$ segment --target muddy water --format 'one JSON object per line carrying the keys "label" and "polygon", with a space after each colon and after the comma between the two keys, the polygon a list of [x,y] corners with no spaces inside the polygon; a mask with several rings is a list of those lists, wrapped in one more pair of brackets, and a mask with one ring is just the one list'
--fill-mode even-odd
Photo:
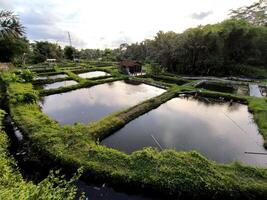
{"label": "muddy water", "polygon": [[169,148],[184,151],[188,151],[195,150],[200,152],[211,159],[223,163],[228,163],[233,161],[237,161],[248,164],[267,167],[267,156],[261,155],[249,155],[244,152],[267,152],[263,147],[263,138],[259,133],[251,115],[246,105],[236,103],[232,104],[226,103],[209,103],[190,98],[175,98],[155,109],[134,120],[121,129],[117,132],[102,141],[102,144],[128,153],[150,146],[160,149]]}
{"label": "muddy water", "polygon": [[162,94],[165,90],[159,88],[144,84],[134,84],[130,82],[118,81],[113,82],[99,85],[89,88],[84,88],[65,93],[52,95],[44,97],[41,103],[41,107],[44,113],[45,113],[55,120],[62,124],[72,124],[76,122],[85,123],[97,120],[107,115],[112,113],[129,107],[137,104],[152,97]]}

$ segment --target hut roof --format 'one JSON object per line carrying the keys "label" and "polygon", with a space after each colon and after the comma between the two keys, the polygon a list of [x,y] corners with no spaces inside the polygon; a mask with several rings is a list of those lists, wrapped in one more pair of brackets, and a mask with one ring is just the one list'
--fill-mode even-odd
{"label": "hut roof", "polygon": [[120,65],[126,67],[130,67],[141,66],[141,63],[136,61],[130,60],[124,60],[120,62]]}

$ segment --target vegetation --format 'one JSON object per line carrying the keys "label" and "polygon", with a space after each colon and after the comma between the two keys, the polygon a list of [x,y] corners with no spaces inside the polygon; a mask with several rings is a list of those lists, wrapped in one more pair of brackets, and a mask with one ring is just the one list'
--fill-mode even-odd
{"label": "vegetation", "polygon": [[[177,92],[181,91],[194,90],[191,86],[181,86],[173,85],[167,92],[157,97],[153,98],[133,107],[106,117],[96,122],[83,125],[79,124],[61,127],[42,113],[36,103],[28,103],[22,102],[14,104],[11,102],[10,107],[12,115],[18,125],[41,151],[45,152],[52,158],[56,160],[60,160],[65,167],[78,167],[83,166],[85,170],[85,174],[88,173],[106,181],[114,183],[126,184],[130,186],[139,188],[141,184],[144,188],[167,194],[183,197],[199,198],[203,197],[214,198],[228,198],[233,197],[237,199],[264,198],[267,194],[267,174],[266,170],[252,167],[246,167],[236,163],[225,165],[218,164],[205,158],[197,152],[179,152],[172,150],[166,150],[159,152],[157,150],[150,148],[135,152],[130,155],[99,145],[98,141],[111,134],[116,130],[123,126],[131,120],[155,108],[175,96]],[[223,96],[224,98],[241,100],[249,103],[250,108],[259,119],[260,123],[258,124],[262,133],[266,137],[265,117],[260,113],[267,108],[266,100],[258,100],[258,98],[243,97],[239,97],[235,95],[208,91],[202,91],[202,95],[218,97]],[[34,91],[28,84],[24,83],[10,83],[9,90],[9,95],[16,97],[18,93]]]}
{"label": "vegetation", "polygon": [[43,42],[44,41],[37,42],[39,41],[35,41],[35,43],[31,44],[32,48],[32,52],[29,53],[27,58],[29,63],[40,63],[46,61],[46,59],[55,59],[60,60],[62,57],[63,53],[61,48],[59,45],[45,41]]}
{"label": "vegetation", "polygon": [[18,37],[23,36],[24,32],[24,28],[20,22],[17,16],[12,13],[13,12],[3,10],[1,11],[0,12],[0,28],[1,26],[0,33],[0,37]]}
{"label": "vegetation", "polygon": [[267,26],[267,15],[266,11],[267,7],[267,3],[266,0],[259,0],[258,2],[254,2],[252,5],[246,6],[239,8],[236,10],[231,10],[231,14],[232,18],[237,19],[242,19],[247,21],[253,24],[258,25],[263,25]]}
{"label": "vegetation", "polygon": [[75,58],[76,58],[77,51],[74,47],[70,46],[66,46],[64,49],[64,55],[66,59],[73,60]]}
{"label": "vegetation", "polygon": [[13,61],[13,62],[18,64],[22,64],[24,57],[24,53],[26,53],[27,52],[29,47],[27,39],[24,36],[24,28],[21,24],[17,16],[15,15],[11,12],[2,10],[1,12],[0,10],[0,62],[8,62]]}
{"label": "vegetation", "polygon": [[[112,50],[84,49],[79,51],[73,47],[67,45],[63,51],[59,45],[48,42],[35,42],[31,44],[23,37],[24,29],[19,23],[19,19],[10,12],[0,12],[0,61],[17,63],[17,66],[24,65],[24,61],[31,63],[43,62],[49,58],[55,58],[59,61],[55,66],[44,63],[36,65],[28,69],[7,71],[0,74],[1,92],[6,92],[10,115],[18,127],[35,148],[64,167],[70,169],[84,168],[83,176],[103,180],[108,183],[125,185],[132,188],[145,189],[178,198],[198,199],[202,198],[219,199],[263,199],[267,198],[267,169],[242,165],[238,163],[222,164],[209,160],[196,151],[186,152],[171,150],[165,150],[159,151],[153,148],[147,148],[128,154],[100,145],[100,141],[125,125],[132,120],[154,109],[183,92],[192,92],[205,97],[221,98],[228,100],[240,101],[247,104],[255,120],[264,139],[264,147],[267,148],[267,102],[266,98],[249,97],[209,90],[208,86],[203,91],[193,86],[195,82],[187,81],[178,74],[214,75],[219,76],[227,75],[266,76],[267,50],[267,34],[265,5],[263,0],[250,6],[232,11],[232,18],[217,24],[188,29],[182,33],[166,32],[159,31],[154,39],[130,45],[124,43],[117,49]],[[160,95],[91,123],[60,126],[57,122],[51,119],[41,111],[38,102],[41,96],[65,92],[76,89],[119,80],[128,80],[127,76],[120,74],[116,67],[117,61],[122,59],[132,59],[140,61],[144,64],[147,74],[141,77],[134,77],[129,79],[165,88],[166,92]],[[48,178],[36,185],[31,182],[26,182],[17,169],[15,161],[8,153],[8,140],[1,123],[5,113],[0,109],[0,199],[74,199],[76,195],[75,181],[77,176],[68,181],[57,172],[50,174]],[[56,82],[63,80],[75,80],[79,84],[47,90],[35,90],[32,84],[40,84]],[[89,79],[80,78],[77,73],[99,70],[108,72],[111,76]],[[35,75],[49,75],[67,73],[67,78],[41,80],[34,80]],[[76,58],[86,59],[77,63],[68,61]],[[217,87],[221,87],[222,83],[212,82]]]}
{"label": "vegetation", "polygon": [[77,176],[73,177],[70,181],[66,181],[63,177],[60,177],[59,171],[51,172],[49,176],[37,185],[36,185],[31,182],[27,182],[25,181],[17,168],[16,163],[12,156],[8,152],[8,147],[9,143],[8,138],[6,134],[2,129],[2,122],[4,115],[4,111],[0,109],[0,168],[1,172],[0,177],[0,199],[30,199],[28,200],[42,199],[46,200],[49,199],[53,200],[66,199],[74,199],[76,195],[76,188],[74,184],[78,177]]}
{"label": "vegetation", "polygon": [[230,19],[217,24],[212,25],[200,26],[196,28],[191,28],[180,34],[177,34],[173,32],[158,32],[156,36],[153,40],[146,40],[140,43],[129,45],[124,53],[124,57],[143,61],[151,60],[159,63],[161,67],[171,72],[186,74],[209,75],[215,75],[219,76],[226,75],[248,75],[253,74],[254,69],[265,65],[267,59],[265,51],[267,47],[266,43],[267,31],[267,27],[261,26],[253,25],[245,21]]}

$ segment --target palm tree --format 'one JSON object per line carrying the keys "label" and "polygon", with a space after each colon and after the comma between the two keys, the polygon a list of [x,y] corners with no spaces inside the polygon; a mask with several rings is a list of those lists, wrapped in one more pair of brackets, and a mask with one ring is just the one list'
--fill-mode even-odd
{"label": "palm tree", "polygon": [[18,37],[23,36],[24,32],[25,34],[24,29],[25,29],[20,22],[18,16],[13,14],[13,12],[9,11],[2,10],[1,12],[0,10],[0,37]]}

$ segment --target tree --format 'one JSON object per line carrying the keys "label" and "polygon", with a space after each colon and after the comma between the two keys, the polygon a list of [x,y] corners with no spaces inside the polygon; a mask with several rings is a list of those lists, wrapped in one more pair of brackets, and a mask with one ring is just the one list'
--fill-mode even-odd
{"label": "tree", "polygon": [[24,32],[24,28],[20,22],[18,17],[17,16],[12,13],[14,12],[8,11],[3,10],[1,11],[0,12],[0,37],[19,37],[23,36]]}
{"label": "tree", "polygon": [[27,39],[23,36],[24,34],[24,28],[21,24],[18,17],[15,15],[10,11],[6,11],[2,10],[4,11],[0,11],[0,62],[6,62],[15,61],[16,59],[16,63],[22,64],[23,55],[27,52],[28,52],[28,49],[29,45]]}
{"label": "tree", "polygon": [[102,54],[103,54],[101,50],[99,49],[83,49],[78,53],[80,53],[80,57],[81,59],[94,60],[101,58]]}
{"label": "tree", "polygon": [[31,62],[36,63],[44,62],[47,59],[52,59],[50,58],[57,59],[57,60],[62,58],[62,50],[60,46],[56,44],[45,41],[35,41],[35,43],[31,44],[32,48],[32,53],[30,57],[31,61]]}
{"label": "tree", "polygon": [[77,53],[77,51],[74,47],[70,46],[65,46],[64,51],[64,57],[67,59],[73,60],[75,57]]}
{"label": "tree", "polygon": [[267,27],[252,24],[244,20],[229,19],[217,24],[202,26],[195,28],[191,28],[179,34],[172,32],[158,32],[153,40],[146,40],[142,42],[129,45],[123,55],[123,57],[144,62],[154,62],[159,63],[162,69],[165,69],[170,72],[189,74],[208,75],[228,75],[241,73],[245,72],[247,68],[262,66],[266,66],[267,59],[267,55],[266,51],[267,47]]}
{"label": "tree", "polygon": [[252,4],[252,5],[241,7],[235,10],[231,10],[231,12],[230,14],[232,18],[240,20],[241,19],[245,20],[255,25],[263,25],[267,26],[267,1],[265,0],[259,0],[259,1]]}
{"label": "tree", "polygon": [[23,55],[28,52],[29,52],[29,44],[27,39],[25,38],[12,38],[8,37],[2,38],[0,36],[0,62],[10,62],[15,60],[20,60],[19,64],[22,64]]}

